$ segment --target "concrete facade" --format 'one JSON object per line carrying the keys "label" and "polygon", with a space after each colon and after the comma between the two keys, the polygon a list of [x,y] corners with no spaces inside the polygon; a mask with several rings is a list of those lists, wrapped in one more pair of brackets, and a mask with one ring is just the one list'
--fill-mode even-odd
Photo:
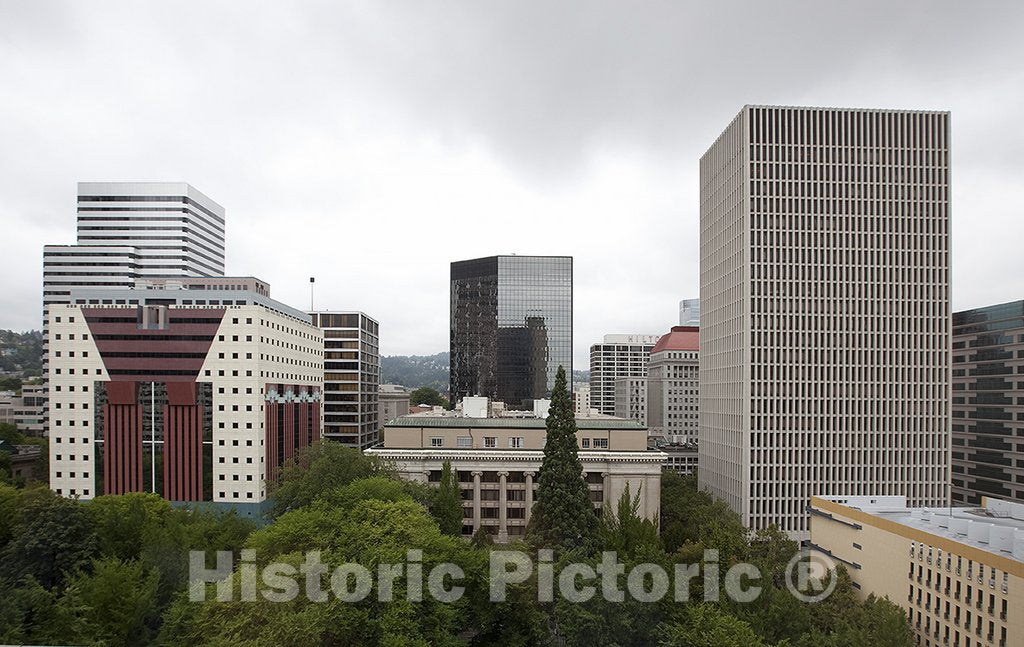
{"label": "concrete facade", "polygon": [[905,495],[913,506],[942,505],[948,501],[950,477],[950,278],[949,113],[942,112],[745,106],[701,159],[700,486],[728,503],[753,530],[776,524],[796,539],[807,539],[809,499],[816,494]]}
{"label": "concrete facade", "polygon": [[649,434],[665,443],[679,443],[696,442],[699,434],[699,327],[677,326],[659,340],[650,354],[647,403]]}
{"label": "concrete facade", "polygon": [[390,421],[402,416],[409,415],[410,411],[410,390],[402,385],[390,384],[383,384],[379,386],[379,424],[383,425]]}
{"label": "concrete facade", "polygon": [[[384,425],[384,445],[366,452],[394,463],[403,478],[428,483],[438,483],[444,461],[450,461],[457,474],[464,500],[463,534],[469,536],[481,528],[501,543],[523,535],[530,517],[546,436],[545,420],[533,418],[464,418],[447,415],[420,414],[404,417]],[[654,519],[660,508],[660,479],[665,457],[661,452],[646,450],[646,430],[636,422],[602,417],[577,420],[580,458],[595,507],[601,507],[606,501],[615,505],[628,485],[632,497],[640,493],[640,515]]]}

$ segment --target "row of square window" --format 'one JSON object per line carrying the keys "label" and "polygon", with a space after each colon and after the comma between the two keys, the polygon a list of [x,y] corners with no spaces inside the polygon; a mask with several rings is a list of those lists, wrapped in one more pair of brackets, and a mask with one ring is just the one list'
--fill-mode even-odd
{"label": "row of square window", "polygon": [[[239,492],[233,490],[231,498],[240,499]],[[227,498],[225,491],[219,491],[218,496],[222,499]],[[251,492],[246,492],[246,499],[254,499],[254,494]],[[260,494],[261,498],[264,494],[261,490]]]}
{"label": "row of square window", "polygon": [[[592,440],[594,448],[608,448],[608,439],[604,438],[584,438],[581,440],[583,448],[590,448]],[[456,448],[473,448],[473,440],[471,436],[458,436]],[[509,448],[523,448],[524,444],[524,437],[512,437],[508,438],[508,444]],[[497,448],[497,437],[485,437],[483,438],[484,444],[484,448]],[[431,447],[444,447],[444,437],[430,437]]]}

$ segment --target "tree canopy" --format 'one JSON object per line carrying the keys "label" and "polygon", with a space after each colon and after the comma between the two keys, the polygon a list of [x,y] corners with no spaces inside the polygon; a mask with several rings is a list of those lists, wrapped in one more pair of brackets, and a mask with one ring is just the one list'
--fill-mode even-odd
{"label": "tree canopy", "polygon": [[[655,565],[671,575],[675,565],[700,562],[704,549],[719,549],[723,566],[741,560],[758,566],[763,592],[751,602],[703,601],[704,578],[693,579],[689,601],[623,599],[537,600],[538,572],[510,587],[505,601],[489,600],[489,559],[494,550],[520,549],[540,558],[527,544],[495,545],[485,532],[468,542],[462,538],[460,489],[452,469],[444,464],[439,487],[399,480],[387,466],[353,450],[323,442],[301,453],[274,492],[277,514],[261,527],[232,513],[173,506],[153,494],[101,496],[88,503],[59,497],[44,488],[0,486],[0,643],[197,646],[380,645],[448,646],[685,647],[910,647],[913,638],[903,611],[890,601],[871,597],[861,601],[845,569],[838,569],[834,594],[819,603],[804,603],[786,591],[783,570],[798,546],[775,527],[749,534],[723,504],[697,489],[694,479],[663,473],[661,525],[638,514],[640,493],[626,490],[617,501],[607,501],[599,516],[592,509],[575,452],[574,429],[565,410],[565,381],[562,373],[549,416],[547,484],[538,500],[528,538],[559,550],[551,566],[555,580],[569,563],[596,570],[611,550],[626,573],[640,565]],[[253,602],[240,599],[244,567],[259,572],[272,563],[300,570],[313,550],[328,569],[356,563],[375,575],[386,565],[407,565],[412,548],[425,578],[439,564],[458,564],[464,595],[445,603],[425,594],[417,600],[416,585],[399,576],[386,587],[374,576],[364,598],[345,601],[332,594],[318,603],[301,594],[289,601],[273,602],[260,593]],[[217,602],[215,583],[206,587],[206,601],[188,601],[189,550],[228,551],[234,556],[231,602]],[[626,575],[612,576],[618,590],[626,589]],[[319,579],[321,590],[332,590],[326,574]]]}
{"label": "tree canopy", "polygon": [[578,454],[577,429],[571,398],[567,386],[565,369],[560,366],[557,372],[546,423],[546,439],[542,464],[540,468],[537,495],[528,531],[532,543],[535,547],[578,551],[588,554],[596,549],[597,520]]}

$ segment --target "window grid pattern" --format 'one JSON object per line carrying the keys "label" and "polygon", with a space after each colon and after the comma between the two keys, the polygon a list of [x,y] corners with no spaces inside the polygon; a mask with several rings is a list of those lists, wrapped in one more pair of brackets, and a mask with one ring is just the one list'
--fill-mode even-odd
{"label": "window grid pattern", "polygon": [[812,495],[906,495],[911,505],[942,505],[947,501],[949,472],[950,389],[949,218],[948,113],[758,107],[747,107],[702,160],[702,375],[708,371],[707,393],[701,395],[701,478],[733,505],[753,529],[775,524],[798,538],[808,535],[807,505]]}

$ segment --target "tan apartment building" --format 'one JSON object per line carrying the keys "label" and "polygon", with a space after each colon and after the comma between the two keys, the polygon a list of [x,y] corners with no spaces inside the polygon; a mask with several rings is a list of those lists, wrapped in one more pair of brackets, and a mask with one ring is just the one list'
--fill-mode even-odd
{"label": "tan apartment building", "polygon": [[985,498],[981,507],[908,508],[903,496],[857,497],[814,497],[811,502],[811,547],[845,565],[860,596],[887,597],[905,610],[912,629],[921,647],[1006,647],[1024,645],[1024,504]]}
{"label": "tan apartment building", "polygon": [[[394,463],[403,479],[438,484],[444,462],[449,461],[457,475],[464,503],[463,534],[469,536],[481,528],[498,542],[503,543],[525,534],[535,496],[546,437],[546,421],[538,417],[463,417],[454,412],[430,412],[401,417],[384,425],[384,445],[365,451]],[[617,502],[628,485],[632,497],[640,493],[639,514],[653,519],[659,513],[661,470],[666,458],[662,452],[647,449],[647,429],[635,421],[603,416],[577,419],[579,454],[594,506],[601,508],[605,501]]]}

